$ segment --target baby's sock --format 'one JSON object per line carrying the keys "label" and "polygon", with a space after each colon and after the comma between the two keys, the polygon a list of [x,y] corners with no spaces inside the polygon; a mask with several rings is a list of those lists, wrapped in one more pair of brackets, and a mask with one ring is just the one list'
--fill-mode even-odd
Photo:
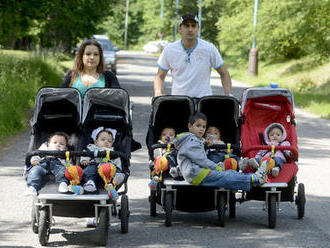
{"label": "baby's sock", "polygon": [[258,177],[254,174],[252,174],[251,177],[251,183],[254,185],[259,185],[259,181]]}

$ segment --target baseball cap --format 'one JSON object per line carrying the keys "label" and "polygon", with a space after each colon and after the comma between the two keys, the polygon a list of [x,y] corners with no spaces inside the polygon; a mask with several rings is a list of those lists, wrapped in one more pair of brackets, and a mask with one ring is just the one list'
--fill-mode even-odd
{"label": "baseball cap", "polygon": [[182,16],[181,17],[179,26],[180,25],[185,21],[188,20],[192,20],[198,23],[199,23],[199,21],[197,17],[198,16],[196,16],[192,14],[186,14]]}

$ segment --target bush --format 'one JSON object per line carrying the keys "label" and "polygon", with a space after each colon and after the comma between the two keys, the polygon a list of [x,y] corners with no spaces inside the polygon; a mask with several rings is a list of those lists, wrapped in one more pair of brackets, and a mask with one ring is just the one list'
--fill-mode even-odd
{"label": "bush", "polygon": [[0,143],[4,143],[5,138],[18,132],[25,129],[29,111],[34,105],[34,97],[39,88],[45,86],[57,86],[61,81],[62,74],[60,73],[60,69],[53,65],[45,59],[38,57],[34,57],[26,58],[1,54],[0,57],[0,120]]}

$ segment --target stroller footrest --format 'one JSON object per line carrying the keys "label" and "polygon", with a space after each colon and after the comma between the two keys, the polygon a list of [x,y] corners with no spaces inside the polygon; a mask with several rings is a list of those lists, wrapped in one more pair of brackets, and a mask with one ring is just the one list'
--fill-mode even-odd
{"label": "stroller footrest", "polygon": [[192,186],[191,184],[186,181],[180,181],[168,179],[165,179],[164,181],[164,185],[169,186],[190,186],[188,185]]}
{"label": "stroller footrest", "polygon": [[106,194],[90,195],[83,195],[65,194],[40,194],[36,197],[40,200],[88,200],[97,201],[108,200],[109,198],[110,197]]}
{"label": "stroller footrest", "polygon": [[260,186],[262,188],[284,188],[288,187],[288,184],[286,183],[266,183]]}

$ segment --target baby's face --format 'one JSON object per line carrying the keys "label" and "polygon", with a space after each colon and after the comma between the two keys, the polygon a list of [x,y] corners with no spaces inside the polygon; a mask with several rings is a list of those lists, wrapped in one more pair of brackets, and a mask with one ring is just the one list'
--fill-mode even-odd
{"label": "baby's face", "polygon": [[103,131],[98,135],[98,136],[95,142],[95,145],[99,146],[97,147],[107,148],[111,148],[113,143],[113,140],[112,135],[107,132]]}
{"label": "baby's face", "polygon": [[51,150],[66,150],[67,148],[67,143],[65,137],[59,135],[55,135],[49,140],[48,147]]}
{"label": "baby's face", "polygon": [[[175,130],[172,128],[166,128],[162,130],[161,135],[161,139],[163,142],[167,142],[166,141],[170,143],[174,141],[175,137]],[[166,140],[169,139],[168,141]]]}
{"label": "baby's face", "polygon": [[197,119],[193,125],[192,126],[189,122],[188,125],[189,132],[190,132],[196,135],[197,137],[202,138],[204,136],[206,128],[207,123],[206,121],[201,119]]}
{"label": "baby's face", "polygon": [[274,143],[280,143],[282,139],[283,134],[281,129],[276,127],[277,128],[273,128],[269,133],[269,140]]}
{"label": "baby's face", "polygon": [[218,128],[211,126],[206,130],[205,137],[208,140],[212,140],[217,141],[221,140],[220,132]]}

